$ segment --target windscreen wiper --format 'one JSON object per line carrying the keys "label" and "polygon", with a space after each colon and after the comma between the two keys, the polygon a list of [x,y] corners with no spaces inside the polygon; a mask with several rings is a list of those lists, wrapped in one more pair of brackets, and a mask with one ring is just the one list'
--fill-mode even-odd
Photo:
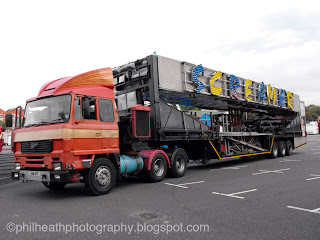
{"label": "windscreen wiper", "polygon": [[64,120],[60,118],[59,119],[55,119],[55,120],[48,122],[50,121],[42,121],[38,123],[32,124],[25,126],[23,127],[30,127],[34,126],[47,125],[54,123],[57,123],[59,121]]}

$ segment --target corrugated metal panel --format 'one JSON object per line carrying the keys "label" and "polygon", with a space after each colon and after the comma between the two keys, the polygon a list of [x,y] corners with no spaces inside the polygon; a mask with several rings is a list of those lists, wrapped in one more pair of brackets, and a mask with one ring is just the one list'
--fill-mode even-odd
{"label": "corrugated metal panel", "polygon": [[183,85],[181,70],[182,63],[178,61],[159,56],[158,57],[159,78],[159,87],[165,89],[179,91],[183,91],[182,87]]}

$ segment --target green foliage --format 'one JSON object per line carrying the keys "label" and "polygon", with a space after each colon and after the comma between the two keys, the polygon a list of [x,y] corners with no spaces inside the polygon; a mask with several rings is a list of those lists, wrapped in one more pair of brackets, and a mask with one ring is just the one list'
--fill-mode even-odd
{"label": "green foliage", "polygon": [[315,105],[311,105],[306,107],[306,120],[309,121],[316,121],[320,115],[320,106]]}
{"label": "green foliage", "polygon": [[196,107],[183,105],[179,105],[181,109],[181,111],[200,111],[201,109]]}
{"label": "green foliage", "polygon": [[6,127],[4,122],[0,120],[0,126],[2,126],[2,132],[5,132],[6,131]]}

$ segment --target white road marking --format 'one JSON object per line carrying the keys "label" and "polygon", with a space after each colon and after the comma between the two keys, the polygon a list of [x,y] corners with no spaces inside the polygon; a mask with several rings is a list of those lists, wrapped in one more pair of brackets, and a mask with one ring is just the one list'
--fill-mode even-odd
{"label": "white road marking", "polygon": [[282,171],[290,170],[290,168],[286,168],[288,169],[283,169],[270,171],[266,170],[258,170],[261,172],[257,173],[251,174],[253,175],[257,175],[267,173],[284,173]]}
{"label": "white road marking", "polygon": [[188,187],[177,185],[168,183],[164,183],[167,185],[179,187],[184,188],[188,188]]}
{"label": "white road marking", "polygon": [[320,179],[320,175],[310,174],[310,176],[315,176],[313,178],[305,179],[309,181],[310,180]]}
{"label": "white road marking", "polygon": [[286,206],[289,208],[299,210],[313,213],[317,213],[320,214],[320,208],[319,208],[312,210],[302,208],[291,206]]}
{"label": "white road marking", "polygon": [[236,170],[240,170],[238,169],[246,167],[249,165],[241,165],[241,166],[227,167],[217,169],[213,169],[209,171],[222,170],[229,169]]}
{"label": "white road marking", "polygon": [[183,185],[185,185],[196,184],[206,182],[204,181],[197,181],[199,182],[194,182],[181,184],[177,184],[165,183],[167,185],[174,186],[182,188],[189,188]]}
{"label": "white road marking", "polygon": [[227,194],[215,192],[212,192],[213,194],[225,196],[236,198],[243,199],[245,198],[240,196],[235,196],[237,195],[250,192],[257,191],[257,189],[251,189],[253,190],[249,190],[235,193]]}
{"label": "white road marking", "polygon": [[314,152],[316,153],[312,153],[315,154],[320,154],[320,152]]}
{"label": "white road marking", "polygon": [[6,178],[1,178],[0,180],[3,180],[11,178],[12,177],[4,177]]}
{"label": "white road marking", "polygon": [[278,162],[290,162],[293,161],[291,162],[299,161],[303,161],[301,160],[295,160],[285,159]]}
{"label": "white road marking", "polygon": [[186,185],[193,184],[202,183],[206,181],[199,181],[197,182],[193,182],[189,183],[179,184],[181,186],[182,185]]}

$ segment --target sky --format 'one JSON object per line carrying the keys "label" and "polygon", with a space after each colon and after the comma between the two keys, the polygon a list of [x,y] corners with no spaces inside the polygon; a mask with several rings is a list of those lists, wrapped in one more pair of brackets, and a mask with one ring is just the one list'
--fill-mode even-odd
{"label": "sky", "polygon": [[155,51],[159,55],[208,67],[258,82],[263,82],[277,88],[281,88],[299,95],[301,100],[308,104],[320,105],[320,1],[285,1],[287,0],[250,1],[246,0],[236,1],[208,1],[170,0],[153,1],[63,0],[48,1],[42,0],[0,0],[0,77],[1,81],[0,108],[4,110],[25,105],[26,100],[37,95],[41,86],[49,81],[101,68],[118,66],[149,55]]}

